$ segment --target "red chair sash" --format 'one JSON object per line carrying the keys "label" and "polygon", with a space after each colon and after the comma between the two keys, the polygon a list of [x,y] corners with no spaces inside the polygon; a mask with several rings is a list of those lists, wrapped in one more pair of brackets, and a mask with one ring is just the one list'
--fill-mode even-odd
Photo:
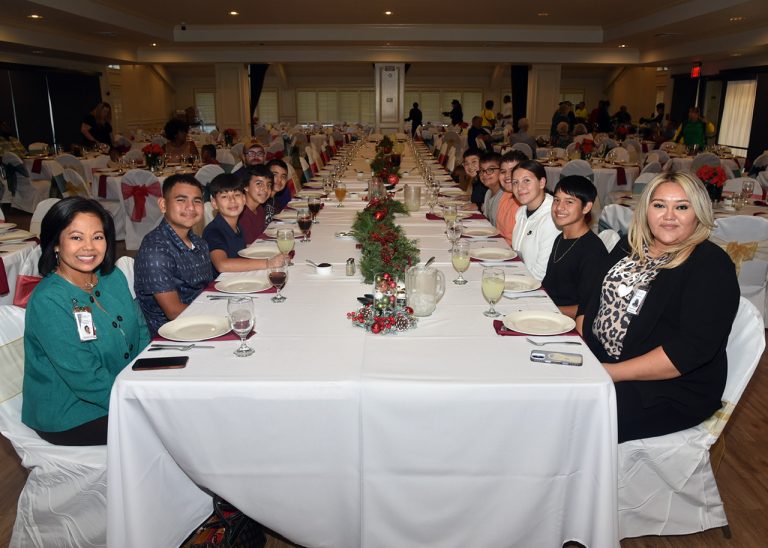
{"label": "red chair sash", "polygon": [[291,198],[293,198],[296,196],[297,192],[294,181],[291,179],[289,179],[286,184],[290,194]]}
{"label": "red chair sash", "polygon": [[157,197],[161,197],[161,187],[159,182],[155,182],[149,185],[130,185],[126,183],[121,183],[121,189],[123,197],[126,200],[132,197],[134,201],[133,210],[131,214],[131,220],[135,222],[141,221],[146,215],[146,199],[149,194]]}
{"label": "red chair sash", "polygon": [[30,297],[33,291],[42,279],[40,276],[19,275],[16,280],[15,291],[13,299],[13,305],[23,308],[26,308]]}

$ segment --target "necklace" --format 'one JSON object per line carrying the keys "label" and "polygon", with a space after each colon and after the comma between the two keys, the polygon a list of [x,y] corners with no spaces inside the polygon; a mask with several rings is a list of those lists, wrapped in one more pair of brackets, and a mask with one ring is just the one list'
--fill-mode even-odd
{"label": "necklace", "polygon": [[98,283],[98,279],[94,282],[85,282],[82,284],[78,284],[76,283],[62,272],[59,268],[57,272],[61,277],[73,285],[80,288],[89,293],[95,288]]}
{"label": "necklace", "polygon": [[553,263],[556,264],[560,262],[573,248],[583,235],[575,238],[573,242],[567,250],[558,258],[557,253],[559,246],[560,241],[564,240],[564,238],[560,238],[556,241],[553,256]]}

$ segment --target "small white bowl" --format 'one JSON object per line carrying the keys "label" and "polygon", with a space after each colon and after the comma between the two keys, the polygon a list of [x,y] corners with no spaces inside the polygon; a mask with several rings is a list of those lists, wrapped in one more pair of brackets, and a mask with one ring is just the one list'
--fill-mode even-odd
{"label": "small white bowl", "polygon": [[[328,276],[332,274],[333,268],[331,264],[325,263],[319,263],[320,266],[314,267],[317,274],[323,276]],[[311,266],[313,265],[308,265]]]}

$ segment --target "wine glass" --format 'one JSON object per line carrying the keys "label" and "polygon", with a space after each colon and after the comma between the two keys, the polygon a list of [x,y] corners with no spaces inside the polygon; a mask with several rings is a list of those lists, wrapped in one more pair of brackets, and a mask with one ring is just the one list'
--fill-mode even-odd
{"label": "wine glass", "polygon": [[233,297],[228,299],[228,303],[227,307],[228,311],[230,325],[232,329],[241,339],[241,344],[234,353],[235,356],[242,357],[246,357],[252,355],[255,351],[246,344],[246,336],[253,330],[255,322],[253,302],[251,297]]}
{"label": "wine glass", "polygon": [[314,224],[318,224],[319,222],[316,217],[320,210],[322,203],[320,197],[311,197],[308,202],[308,207],[310,212],[312,216],[312,220]]}
{"label": "wine glass", "polygon": [[268,276],[270,281],[275,288],[277,288],[277,293],[271,300],[272,302],[279,303],[286,301],[286,297],[280,293],[285,284],[287,279],[287,272],[285,267],[275,267],[270,269]]}
{"label": "wine glass", "polygon": [[429,208],[430,213],[434,215],[434,209],[438,202],[439,194],[437,190],[433,188],[428,188],[427,195],[427,204]]}
{"label": "wine glass", "polygon": [[347,189],[345,183],[339,182],[335,184],[334,192],[338,202],[338,204],[336,207],[340,208],[343,207],[343,202],[346,196]]}
{"label": "wine glass", "polygon": [[743,181],[742,186],[742,190],[741,194],[744,199],[747,200],[751,199],[754,191],[754,180],[749,179]]}
{"label": "wine glass", "polygon": [[278,228],[276,238],[277,246],[280,252],[288,255],[288,261],[287,266],[294,266],[292,261],[289,254],[294,249],[295,243],[295,237],[294,230],[290,228],[284,228],[279,230]]}
{"label": "wine glass", "polygon": [[499,317],[501,314],[495,310],[494,305],[500,300],[504,290],[505,284],[505,277],[503,269],[487,267],[483,269],[481,286],[483,295],[491,307],[483,313],[487,317]]}
{"label": "wine glass", "polygon": [[454,279],[453,283],[457,285],[465,285],[467,281],[462,274],[470,267],[470,242],[464,241],[459,241],[454,247],[451,257],[452,264],[454,268],[459,274],[458,278]]}
{"label": "wine glass", "polygon": [[447,225],[448,224],[455,222],[457,218],[458,214],[456,205],[444,205],[443,208],[443,217]]}
{"label": "wine glass", "polygon": [[297,211],[297,222],[299,227],[302,232],[303,236],[302,242],[306,242],[311,241],[307,237],[309,231],[310,231],[312,223],[312,216],[308,208],[299,208]]}
{"label": "wine glass", "polygon": [[451,248],[448,251],[452,253],[455,249],[456,243],[460,238],[463,233],[463,226],[460,220],[454,220],[456,221],[446,223],[446,234],[448,239],[451,244]]}

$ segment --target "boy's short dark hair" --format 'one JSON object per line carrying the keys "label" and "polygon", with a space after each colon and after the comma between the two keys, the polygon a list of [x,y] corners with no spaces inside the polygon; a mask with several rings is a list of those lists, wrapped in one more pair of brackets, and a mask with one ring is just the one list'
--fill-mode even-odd
{"label": "boy's short dark hair", "polygon": [[211,144],[206,144],[201,147],[201,155],[203,152],[207,152],[211,157],[216,158],[216,149],[215,145]]}
{"label": "boy's short dark hair", "polygon": [[203,185],[191,174],[174,174],[165,179],[162,186],[162,191],[163,197],[167,197],[173,187],[178,184],[188,184],[197,187],[203,194]]}
{"label": "boy's short dark hair", "polygon": [[279,167],[287,171],[288,171],[287,163],[280,159],[275,158],[264,164],[269,168],[275,166]]}
{"label": "boy's short dark hair", "polygon": [[561,191],[569,195],[578,198],[584,206],[588,203],[594,203],[597,196],[597,191],[595,185],[586,177],[579,175],[570,175],[559,180],[555,188],[554,193]]}
{"label": "boy's short dark hair", "polygon": [[479,159],[482,155],[482,151],[481,153],[480,149],[474,148],[467,148],[462,155],[463,159],[465,159],[470,156],[477,156]]}
{"label": "boy's short dark hair", "polygon": [[265,177],[271,186],[274,182],[274,176],[269,168],[263,164],[253,166],[247,166],[243,171],[243,187],[248,186],[252,177]]}
{"label": "boy's short dark hair", "polygon": [[500,164],[505,162],[512,163],[512,162],[519,163],[530,159],[525,153],[517,149],[513,149],[505,153],[501,158]]}
{"label": "boy's short dark hair", "polygon": [[244,189],[242,179],[236,175],[229,173],[222,173],[213,178],[208,187],[209,192],[211,197],[214,197],[220,193],[232,191],[238,191],[243,192]]}
{"label": "boy's short dark hair", "polygon": [[501,154],[491,151],[487,151],[480,156],[479,160],[480,164],[487,163],[495,163],[500,165],[502,158]]}

